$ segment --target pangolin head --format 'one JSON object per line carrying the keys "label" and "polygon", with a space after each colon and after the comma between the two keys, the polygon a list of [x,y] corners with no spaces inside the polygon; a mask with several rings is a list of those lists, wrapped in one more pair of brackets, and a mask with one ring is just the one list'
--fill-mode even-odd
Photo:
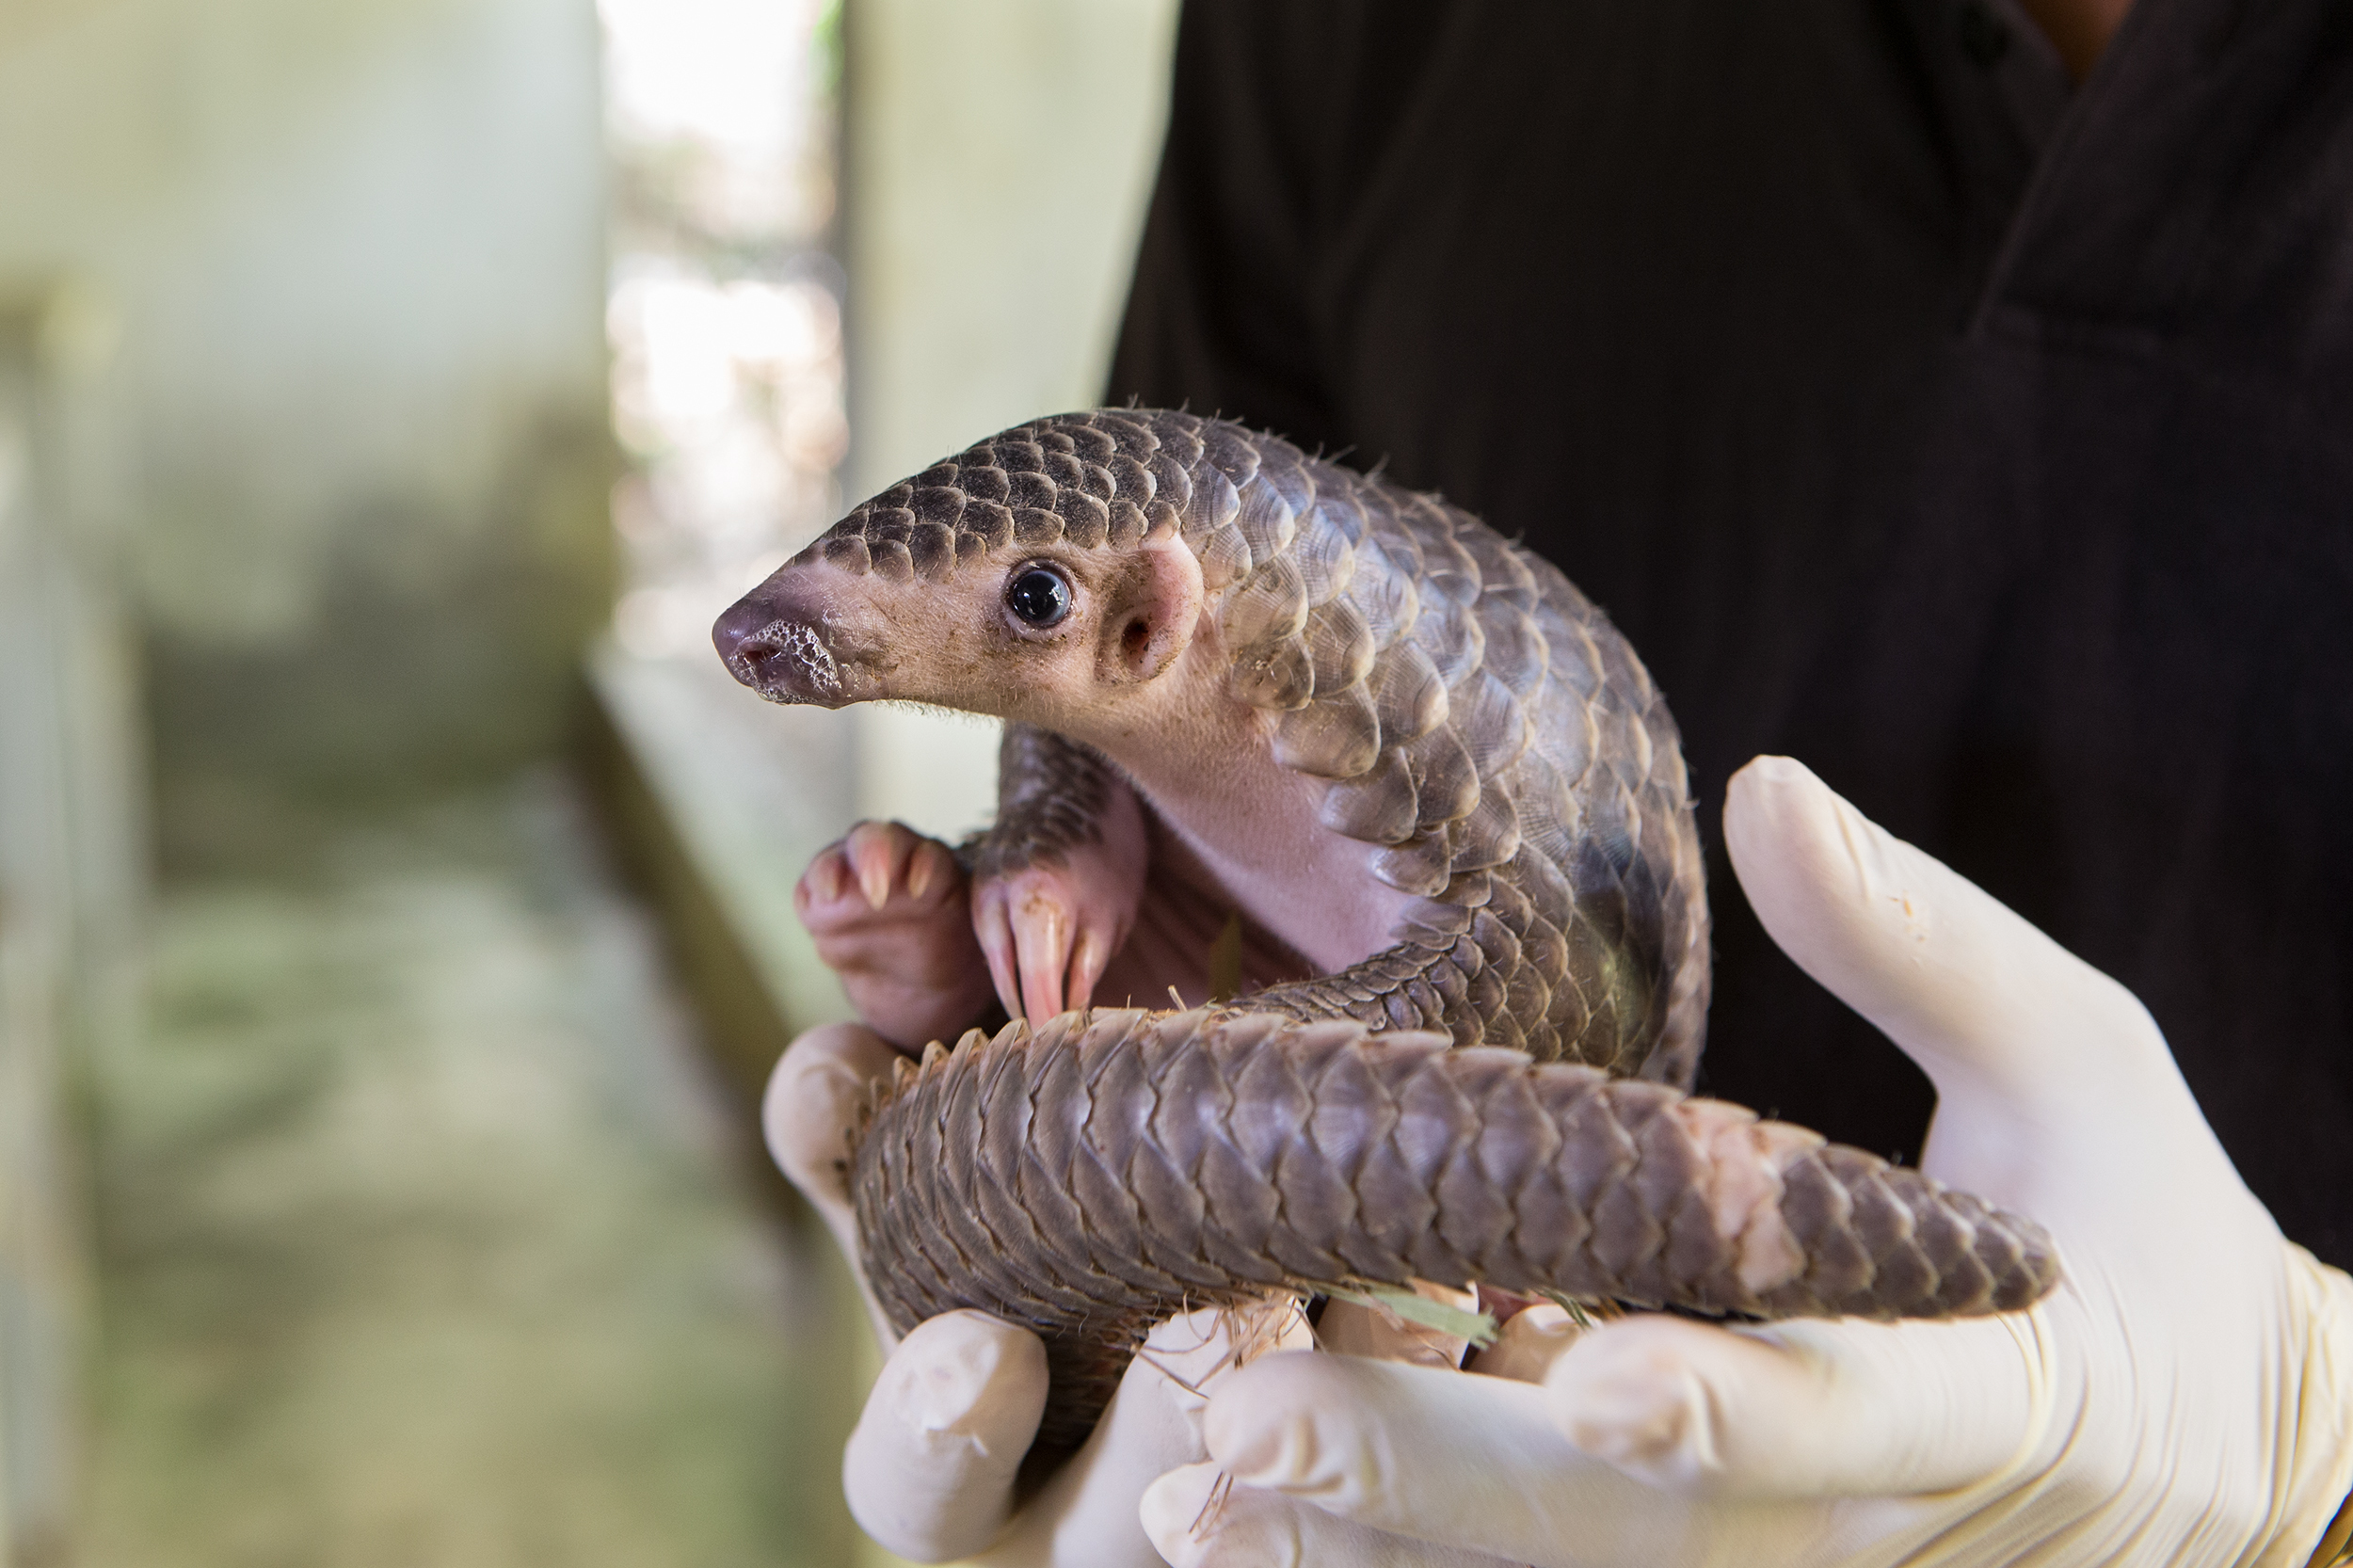
{"label": "pangolin head", "polygon": [[1132,688],[1157,680],[1192,644],[1204,607],[1202,567],[1185,542],[1181,508],[1193,491],[1185,469],[1203,456],[1191,416],[1104,411],[1048,417],[1001,433],[865,501],[720,617],[713,641],[735,678],[772,700],[835,707],[866,699],[897,699],[1050,722],[1059,710],[1097,706],[1105,688]]}
{"label": "pangolin head", "polygon": [[1085,738],[1117,710],[1127,725],[1176,700],[1170,670],[1190,671],[1193,696],[1281,716],[1278,754],[1304,772],[1346,778],[1370,768],[1380,743],[1367,681],[1377,655],[1416,621],[1424,578],[1477,595],[1477,575],[1431,562],[1394,522],[1401,510],[1439,504],[1309,457],[1283,440],[1186,412],[1107,408],[1048,417],[1009,429],[871,498],[824,533],[720,618],[713,640],[736,678],[773,700],[835,706],[874,698],[909,700],[1034,722]]}

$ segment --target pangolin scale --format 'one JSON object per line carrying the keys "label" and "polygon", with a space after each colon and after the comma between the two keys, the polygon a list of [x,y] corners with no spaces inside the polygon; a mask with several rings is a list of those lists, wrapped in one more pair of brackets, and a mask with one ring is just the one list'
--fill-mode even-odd
{"label": "pangolin scale", "polygon": [[[1198,559],[1233,700],[1271,715],[1275,760],[1322,783],[1322,825],[1364,844],[1372,875],[1411,899],[1387,948],[1349,968],[1195,1011],[1096,1010],[933,1049],[881,1094],[849,1155],[865,1266],[876,1297],[900,1332],[938,1312],[974,1306],[1038,1331],[1053,1374],[1040,1449],[1066,1448],[1085,1434],[1149,1324],[1187,1306],[1422,1280],[1761,1316],[1954,1317],[2025,1306],[2057,1280],[2057,1258],[2040,1227],[1905,1169],[1807,1135],[1783,1138],[1763,1205],[1727,1208],[1712,1171],[1725,1128],[1757,1125],[1743,1112],[1689,1102],[1707,998],[1707,930],[1700,852],[1676,730],[1640,661],[1604,616],[1560,571],[1443,501],[1309,456],[1277,438],[1190,414],[1122,408],[1056,416],[1012,428],[869,500],[788,564],[914,584],[1007,568],[1046,551],[1117,552],[1175,535]],[[1056,733],[1009,725],[998,821],[972,856],[984,877],[1060,856],[1086,839],[1114,762]],[[774,696],[754,649],[730,666]]]}

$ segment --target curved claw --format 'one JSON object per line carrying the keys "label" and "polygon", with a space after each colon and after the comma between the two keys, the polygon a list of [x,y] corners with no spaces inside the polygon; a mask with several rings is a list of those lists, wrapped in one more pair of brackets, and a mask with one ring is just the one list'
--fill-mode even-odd
{"label": "curved claw", "polygon": [[1091,1004],[1096,986],[1126,943],[1143,901],[1149,848],[1143,811],[1133,792],[1123,784],[1105,801],[1093,840],[1073,843],[973,885],[971,909],[975,935],[985,957],[999,997],[1010,1016],[1035,1023]]}
{"label": "curved claw", "polygon": [[1064,1011],[1064,979],[1068,964],[1073,922],[1071,910],[1045,889],[1032,888],[1015,904],[1012,912],[1013,932],[1018,954],[1021,989],[1025,1015],[1034,1024]]}
{"label": "curved claw", "polygon": [[[849,870],[872,909],[882,910],[904,877],[907,876],[916,847],[924,842],[900,824],[869,820],[856,824],[842,841],[843,856]],[[910,896],[920,898],[923,889],[908,878],[906,890]]]}
{"label": "curved claw", "polygon": [[1112,945],[1102,933],[1091,926],[1080,932],[1071,955],[1065,1000],[1069,1009],[1085,1009],[1092,1003],[1094,991],[1112,955]]}
{"label": "curved claw", "polygon": [[996,993],[1010,1018],[1023,1018],[1016,946],[1006,907],[1002,884],[993,883],[975,887],[973,897],[974,931],[988,965]]}
{"label": "curved claw", "polygon": [[974,888],[973,926],[1000,999],[1010,1016],[1037,1024],[1060,1013],[1088,1006],[1108,965],[1125,940],[1128,911],[1115,900],[1091,895],[1080,878],[1063,867],[1032,867]]}

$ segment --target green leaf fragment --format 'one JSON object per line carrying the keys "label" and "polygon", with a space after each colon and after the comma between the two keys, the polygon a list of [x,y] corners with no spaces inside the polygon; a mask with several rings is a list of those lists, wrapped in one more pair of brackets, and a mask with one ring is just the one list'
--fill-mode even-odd
{"label": "green leaf fragment", "polygon": [[1392,1314],[1398,1318],[1484,1348],[1495,1341],[1498,1329],[1497,1319],[1487,1312],[1472,1312],[1422,1297],[1407,1289],[1385,1287],[1369,1287],[1359,1289],[1331,1288],[1327,1293],[1332,1297]]}
{"label": "green leaf fragment", "polygon": [[1596,1320],[1590,1313],[1587,1304],[1577,1297],[1562,1291],[1540,1288],[1536,1293],[1545,1300],[1563,1308],[1574,1324],[1581,1330],[1595,1327]]}

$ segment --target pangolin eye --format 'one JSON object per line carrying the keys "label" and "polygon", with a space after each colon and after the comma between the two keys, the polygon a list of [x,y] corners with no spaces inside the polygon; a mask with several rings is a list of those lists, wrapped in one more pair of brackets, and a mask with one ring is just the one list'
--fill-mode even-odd
{"label": "pangolin eye", "polygon": [[1030,567],[1017,571],[1007,583],[1004,599],[1010,611],[1026,625],[1042,630],[1053,627],[1066,617],[1073,604],[1072,589],[1067,580],[1058,571],[1043,567]]}

